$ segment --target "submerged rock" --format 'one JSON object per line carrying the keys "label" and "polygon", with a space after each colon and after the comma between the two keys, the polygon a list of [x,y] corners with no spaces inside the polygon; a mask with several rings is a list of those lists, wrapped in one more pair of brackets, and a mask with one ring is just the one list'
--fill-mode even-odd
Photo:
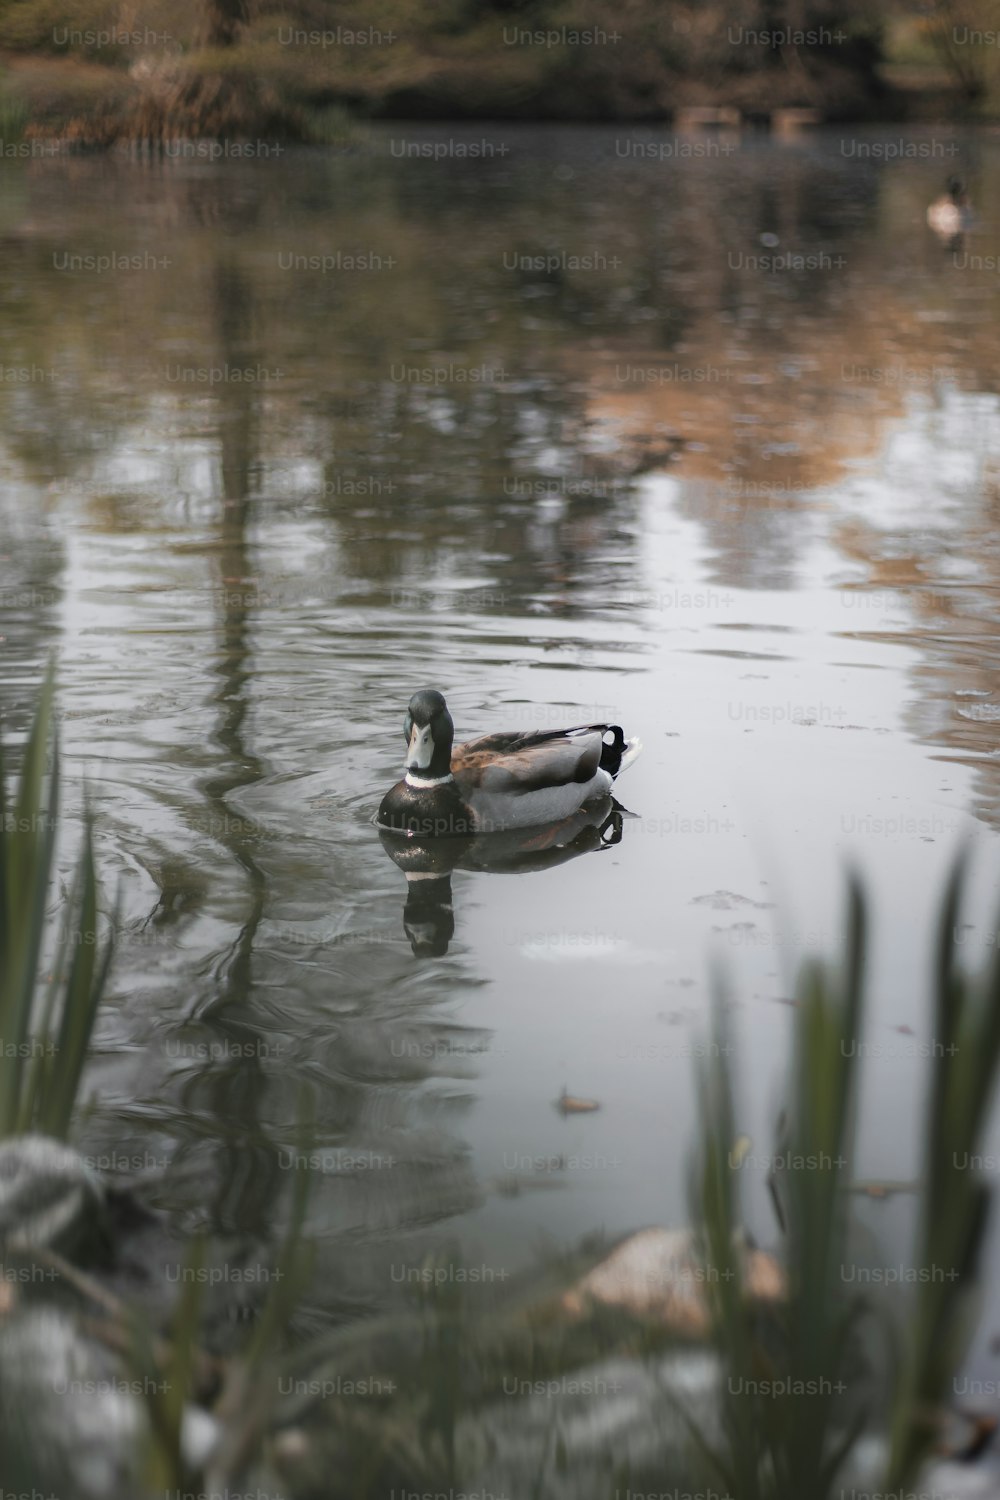
{"label": "submerged rock", "polygon": [[[658,1228],[647,1228],[628,1237],[562,1297],[562,1308],[572,1316],[583,1316],[590,1301],[616,1307],[635,1317],[652,1320],[685,1337],[705,1337],[709,1331],[710,1313],[705,1291],[709,1271],[700,1260],[691,1230]],[[742,1247],[744,1281],[749,1297],[760,1302],[780,1302],[786,1295],[786,1278],[782,1267],[770,1254],[748,1247]]]}
{"label": "submerged rock", "polygon": [[[540,1475],[546,1500],[605,1500],[610,1492],[710,1494],[692,1429],[715,1451],[725,1450],[722,1423],[723,1365],[710,1350],[688,1348],[646,1361],[618,1357],[546,1380],[510,1382],[509,1399],[493,1403],[459,1422],[458,1444],[465,1487],[513,1496],[537,1493]],[[932,1496],[934,1500],[994,1500],[1000,1492],[1000,1469],[992,1455],[970,1463],[936,1459],[926,1464],[909,1494]],[[889,1446],[880,1434],[860,1439],[837,1475],[832,1492],[861,1499],[880,1493]]]}
{"label": "submerged rock", "polygon": [[[140,1376],[130,1370],[101,1342],[84,1334],[73,1317],[61,1309],[29,1308],[0,1319],[0,1453],[3,1457],[4,1492],[59,1496],[59,1500],[135,1500],[144,1493],[143,1478],[150,1435],[149,1399],[166,1389],[163,1380],[155,1374]],[[188,1403],[183,1412],[180,1443],[185,1462],[194,1472],[202,1469],[218,1442],[218,1426],[209,1413]]]}
{"label": "submerged rock", "polygon": [[[509,1398],[493,1404],[460,1422],[458,1438],[466,1487],[514,1496],[532,1494],[543,1471],[546,1500],[599,1500],[614,1491],[613,1477],[628,1473],[637,1489],[647,1488],[636,1481],[669,1475],[672,1492],[697,1489],[694,1463],[684,1464],[684,1454],[692,1452],[686,1413],[712,1443],[719,1438],[720,1365],[708,1351],[676,1351],[658,1360],[612,1359],[544,1381],[510,1382]],[[554,1450],[554,1440],[559,1444],[558,1462]]]}
{"label": "submerged rock", "polygon": [[99,1247],[103,1239],[105,1198],[101,1182],[77,1152],[59,1141],[40,1135],[25,1135],[0,1142],[0,1248],[20,1253],[36,1248],[53,1249],[73,1259],[85,1259]]}
{"label": "submerged rock", "polygon": [[146,1427],[146,1413],[140,1401],[122,1378],[111,1355],[79,1333],[73,1320],[55,1309],[29,1309],[0,1324],[0,1435],[8,1489],[57,1495],[63,1500],[133,1500],[140,1492],[142,1441]]}

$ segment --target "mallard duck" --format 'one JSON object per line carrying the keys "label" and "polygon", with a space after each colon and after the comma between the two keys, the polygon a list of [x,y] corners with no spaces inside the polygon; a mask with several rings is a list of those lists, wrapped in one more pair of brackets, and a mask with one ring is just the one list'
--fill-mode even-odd
{"label": "mallard duck", "polygon": [[946,193],[930,204],[927,210],[927,223],[939,235],[945,238],[952,238],[961,234],[972,225],[972,210],[968,195],[961,180],[953,176],[948,183]]}
{"label": "mallard duck", "polygon": [[453,749],[454,725],[443,695],[427,688],[412,695],[403,725],[407,748],[405,776],[383,798],[377,818],[382,826],[421,837],[475,835],[552,823],[607,795],[617,776],[637,757],[641,747],[637,739],[626,741],[619,725],[593,724],[552,731],[502,732],[477,738]]}

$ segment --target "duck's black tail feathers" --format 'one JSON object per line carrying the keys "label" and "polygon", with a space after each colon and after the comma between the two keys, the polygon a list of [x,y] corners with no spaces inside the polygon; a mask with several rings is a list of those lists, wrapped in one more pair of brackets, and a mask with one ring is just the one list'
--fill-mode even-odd
{"label": "duck's black tail feathers", "polygon": [[[641,741],[637,738],[626,740],[620,725],[596,725],[591,727],[603,730],[603,742],[600,761],[600,767],[615,778],[636,759],[641,750]],[[614,737],[609,744],[609,735]]]}

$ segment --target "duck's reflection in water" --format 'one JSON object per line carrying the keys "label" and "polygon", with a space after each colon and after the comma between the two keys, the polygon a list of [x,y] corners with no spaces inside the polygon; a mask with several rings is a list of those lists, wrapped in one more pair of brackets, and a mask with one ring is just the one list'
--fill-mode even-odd
{"label": "duck's reflection in water", "polygon": [[407,878],[407,895],[403,913],[404,930],[417,957],[438,957],[446,954],[455,930],[451,876],[455,868],[504,874],[545,870],[572,860],[578,856],[614,846],[622,840],[624,820],[631,816],[613,797],[607,797],[551,825],[469,837],[418,838],[387,830],[379,830],[383,848]]}

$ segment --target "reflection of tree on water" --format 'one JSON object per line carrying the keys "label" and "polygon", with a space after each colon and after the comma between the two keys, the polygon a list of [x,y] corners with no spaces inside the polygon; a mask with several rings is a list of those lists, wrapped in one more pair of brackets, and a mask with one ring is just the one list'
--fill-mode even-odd
{"label": "reflection of tree on water", "polygon": [[[156,547],[164,515],[207,502],[199,474],[206,443],[218,445],[222,474],[207,499],[225,506],[213,538],[217,769],[199,786],[214,825],[263,775],[247,726],[252,629],[268,648],[282,628],[252,603],[257,587],[280,594],[285,557],[248,546],[250,523],[304,517],[339,569],[307,574],[340,637],[323,641],[355,675],[339,695],[349,709],[376,675],[373,640],[339,612],[341,594],[364,610],[385,610],[378,649],[394,652],[413,615],[437,632],[443,578],[474,579],[471,608],[455,584],[453,613],[514,616],[531,606],[581,619],[580,640],[618,590],[635,595],[642,550],[636,481],[656,443],[683,483],[678,506],[703,528],[713,580],[767,589],[786,586],[809,539],[812,490],[841,476],[843,459],[871,456],[906,396],[844,377],[844,367],[945,364],[970,386],[996,388],[996,342],[984,298],[957,332],[952,285],[913,278],[912,231],[930,197],[910,163],[861,176],[830,147],[746,149],[737,157],[677,164],[607,161],[573,135],[511,157],[500,172],[320,156],[217,170],[48,162],[27,188],[19,242],[0,268],[9,363],[62,367],[62,379],[3,391],[0,422],[34,498],[51,482],[87,486],[85,520]],[[230,817],[224,847],[240,882],[239,932],[218,968],[216,993],[200,1018],[222,1044],[260,1038],[268,991],[296,993],[291,1067],[275,1070],[251,1052],[202,1068],[186,1095],[201,1120],[162,1110],[190,1156],[221,1141],[217,1219],[258,1230],[278,1195],[273,1143],[294,1113],[294,1076],[315,1077],[324,1141],[381,1143],[407,1158],[390,1173],[331,1176],[318,1186],[332,1230],[378,1224],[395,1237],[469,1207],[479,1192],[454,1120],[466,1104],[457,1087],[419,1111],[444,1071],[420,1051],[455,983],[414,962],[399,933],[353,933],[352,877],[363,856],[332,837],[302,851],[290,835],[261,847]],[[940,616],[928,620],[926,704],[949,703],[940,740],[966,756],[992,754],[997,743],[984,698],[977,718],[957,715],[952,689],[997,690],[987,615],[960,607],[951,647],[933,639]],[[169,269],[106,280],[60,276],[51,262],[70,234],[79,250],[166,248]],[[843,271],[767,278],[730,267],[729,250],[843,249]],[[280,271],[278,254],[339,249],[392,254],[392,272],[351,277]],[[609,255],[606,273],[511,273],[501,264],[504,247],[526,254],[573,247]],[[164,365],[181,357],[192,365],[264,363],[280,380],[208,387],[165,380]],[[451,921],[443,873],[414,891],[407,923],[418,942],[440,947]],[[310,947],[269,934],[267,918],[286,898],[344,939]],[[734,369],[734,379],[641,386],[615,375],[619,364]],[[393,366],[438,364],[504,369],[504,380],[431,385],[393,378]],[[1000,587],[986,521],[963,516],[960,540]],[[169,796],[185,802],[189,764],[170,767]],[[399,877],[385,869],[379,902],[402,904]],[[998,806],[993,765],[979,768],[989,807]],[[415,1031],[404,1059],[393,1051],[407,1022]],[[931,242],[924,260],[943,276],[941,247]],[[915,538],[930,579],[941,561]]]}
{"label": "reflection of tree on water", "polygon": [[[218,434],[220,522],[211,555],[217,643],[213,668],[220,682],[212,700],[219,717],[213,738],[221,753],[216,771],[200,785],[213,810],[210,824],[241,870],[243,914],[235,939],[216,965],[215,995],[194,1019],[208,1034],[208,1057],[184,1086],[182,1103],[192,1118],[180,1127],[183,1139],[175,1161],[206,1144],[213,1160],[212,1227],[266,1239],[272,1236],[275,1206],[288,1184],[297,1105],[288,1070],[269,1066],[267,1015],[254,998],[255,949],[274,894],[252,820],[234,815],[233,799],[261,780],[266,770],[247,737],[248,685],[252,679],[251,642],[260,563],[247,537],[257,504],[249,494],[261,452],[261,390],[252,383],[232,382],[216,388],[213,417]],[[316,1179],[314,1195],[318,1212],[346,1231],[395,1216],[407,1227],[469,1207],[477,1192],[458,1141],[437,1138],[433,1148],[410,1128],[413,1146],[397,1147],[391,1132],[383,1155],[399,1162],[394,1173],[337,1174]],[[291,1045],[294,1074],[316,1080],[318,1147],[340,1160],[324,1142],[365,1140],[372,1105],[372,1082],[390,1054],[394,1060],[383,1083],[412,1085],[439,1071],[433,1057],[391,1051],[392,1027],[359,1017],[359,1025],[338,1027],[320,1041],[307,1033]],[[255,312],[252,286],[228,258],[216,261],[209,302],[216,342],[213,358],[222,366],[251,366],[259,356],[247,334]],[[299,996],[297,965],[287,960],[280,970],[280,984],[305,1017],[314,987],[305,976]],[[325,1308],[351,1295],[341,1276],[318,1294]]]}
{"label": "reflection of tree on water", "polygon": [[[270,1222],[277,1179],[276,1151],[260,1127],[258,1113],[263,1080],[259,1051],[260,1031],[242,1020],[251,990],[253,945],[266,901],[266,880],[254,856],[252,837],[242,819],[228,817],[228,795],[261,779],[265,768],[245,741],[246,685],[250,675],[248,585],[252,568],[247,540],[249,476],[257,451],[257,399],[251,386],[226,385],[217,400],[222,508],[218,549],[215,556],[218,644],[215,668],[220,684],[213,698],[220,715],[214,738],[223,755],[217,772],[202,785],[216,813],[219,836],[243,870],[248,901],[245,919],[218,971],[218,996],[201,1012],[200,1022],[211,1027],[225,1061],[201,1069],[186,1090],[186,1105],[198,1111],[207,1099],[221,1151],[215,1219],[220,1225],[262,1232]],[[241,365],[248,356],[246,328],[251,292],[235,268],[220,260],[214,269],[214,300],[219,357],[223,364]]]}
{"label": "reflection of tree on water", "polygon": [[17,499],[5,494],[0,500],[0,569],[3,581],[0,590],[0,649],[3,655],[3,689],[0,706],[4,732],[8,738],[27,731],[32,720],[32,704],[28,693],[14,698],[11,689],[16,682],[36,684],[42,680],[52,639],[58,627],[58,607],[62,598],[61,581],[63,562],[62,548],[54,545],[50,530],[36,516],[27,521],[17,510]]}
{"label": "reflection of tree on water", "polygon": [[795,585],[798,560],[813,529],[805,492],[780,485],[768,491],[765,485],[741,489],[739,479],[728,485],[691,484],[683,487],[678,498],[678,512],[702,526],[711,551],[709,581],[724,586],[782,591]]}
{"label": "reflection of tree on water", "polygon": [[[996,465],[1000,430],[995,424],[991,436],[975,398],[953,397],[948,409],[947,423],[955,432],[978,430],[984,443],[986,461],[965,493],[959,519],[943,518],[937,526],[879,526],[860,518],[840,525],[836,536],[839,547],[854,562],[863,564],[868,575],[845,593],[848,629],[859,637],[920,646],[920,659],[912,668],[916,693],[906,712],[908,730],[927,745],[941,748],[941,757],[974,769],[974,813],[1000,829],[1000,654],[996,626],[1000,579],[1000,485],[988,459]],[[933,475],[928,477],[927,505],[937,498]],[[956,576],[950,564],[957,555],[968,563]],[[928,419],[913,418],[916,427]]]}

